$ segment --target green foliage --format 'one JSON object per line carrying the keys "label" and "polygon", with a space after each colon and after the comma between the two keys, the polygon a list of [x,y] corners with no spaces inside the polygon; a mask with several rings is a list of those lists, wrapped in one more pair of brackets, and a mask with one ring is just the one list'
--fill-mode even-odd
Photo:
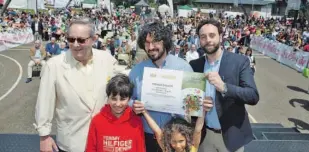
{"label": "green foliage", "polygon": [[157,8],[159,6],[155,3],[149,3],[149,6],[153,8]]}

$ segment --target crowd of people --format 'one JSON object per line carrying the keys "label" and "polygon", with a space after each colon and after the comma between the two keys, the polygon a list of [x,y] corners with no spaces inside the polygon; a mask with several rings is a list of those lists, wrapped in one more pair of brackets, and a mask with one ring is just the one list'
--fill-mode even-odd
{"label": "crowd of people", "polygon": [[[1,19],[2,31],[10,31],[14,29],[31,28],[35,39],[33,48],[30,49],[27,84],[32,81],[32,67],[36,65],[42,65],[40,85],[35,111],[35,128],[40,136],[40,152],[50,152],[54,150],[62,152],[100,152],[160,152],[198,152],[214,151],[225,152],[231,151],[240,152],[244,151],[244,146],[254,139],[245,105],[256,105],[259,100],[259,94],[254,81],[255,61],[250,48],[250,35],[261,35],[304,50],[308,49],[309,33],[306,27],[301,35],[299,29],[291,28],[280,20],[274,19],[253,18],[246,20],[242,17],[227,18],[208,16],[197,13],[191,17],[173,17],[155,13],[150,19],[129,9],[125,10],[116,10],[111,16],[108,12],[95,9],[84,10],[79,12],[69,9],[56,12],[51,11],[34,15],[24,12],[8,11],[6,16]],[[203,117],[184,119],[188,116],[182,116],[156,111],[146,110],[144,104],[141,99],[143,75],[145,67],[203,73],[207,79],[205,87],[206,92],[204,98],[201,102],[204,113]],[[116,61],[120,59],[120,54],[125,54],[129,56],[128,66],[131,70],[128,76],[123,74],[114,75],[114,68]],[[142,61],[132,63],[139,49],[144,51],[148,57]],[[57,127],[56,134],[57,138],[55,142],[51,135],[52,122],[55,117]],[[42,45],[43,41],[48,41],[47,45]]]}
{"label": "crowd of people", "polygon": [[[171,17],[165,14],[155,13],[149,18],[145,17],[143,10],[140,14],[134,12],[134,9],[118,9],[111,15],[105,10],[96,9],[76,10],[70,9],[64,10],[50,11],[36,15],[25,12],[19,12],[12,9],[9,9],[5,16],[0,20],[2,25],[0,31],[11,31],[24,29],[28,27],[32,29],[35,40],[48,41],[54,42],[54,38],[57,43],[66,43],[66,49],[68,49],[68,43],[65,35],[71,20],[85,16],[90,17],[95,25],[96,41],[93,47],[102,50],[108,50],[117,60],[118,54],[127,54],[125,65],[128,64],[128,68],[132,68],[138,47],[136,40],[140,27],[149,22],[156,20],[160,20],[173,31],[173,35],[172,39],[174,44],[173,50],[169,52],[189,62],[204,55],[203,51],[200,50],[199,38],[196,32],[197,26],[200,20],[203,20],[210,16],[213,17],[213,14],[206,16],[198,12],[187,18],[181,17]],[[272,18],[265,19],[261,17],[257,18],[251,18],[247,19],[243,16],[237,16],[234,18],[224,18],[219,14],[217,17],[218,21],[222,23],[224,29],[223,38],[223,45],[224,49],[240,54],[247,55],[251,60],[253,65],[255,61],[250,48],[250,37],[254,36],[263,36],[283,43],[287,45],[292,46],[297,50],[309,51],[309,40],[308,21],[304,20],[298,20],[296,28],[292,28],[291,24],[283,18],[282,19]],[[46,50],[50,55],[59,54],[58,48],[56,44],[56,49],[53,53]]]}

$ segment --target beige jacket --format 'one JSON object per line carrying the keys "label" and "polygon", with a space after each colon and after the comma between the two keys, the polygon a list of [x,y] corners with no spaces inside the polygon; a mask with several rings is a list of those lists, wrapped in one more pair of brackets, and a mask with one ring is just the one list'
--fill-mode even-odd
{"label": "beige jacket", "polygon": [[44,67],[37,100],[35,112],[35,118],[36,122],[35,126],[40,136],[44,136],[52,134],[51,133],[52,120],[55,113],[55,117],[57,128],[56,134],[57,138],[57,143],[60,149],[71,152],[84,152],[89,128],[90,122],[93,116],[95,116],[100,110],[102,106],[106,103],[107,99],[105,91],[107,82],[113,74],[115,59],[107,51],[99,51],[93,48],[93,64],[94,88],[93,98],[94,102],[87,101],[83,87],[80,82],[84,81],[77,76],[77,70],[72,59],[71,51],[69,50],[65,53],[54,57],[49,60]]}
{"label": "beige jacket", "polygon": [[[36,51],[35,47],[31,47],[33,48],[30,48],[30,58],[33,59],[35,55]],[[46,56],[46,51],[44,47],[40,47],[41,55],[42,57],[40,58],[44,59]]]}
{"label": "beige jacket", "polygon": [[[125,54],[130,54],[132,49],[130,45],[128,44],[126,44],[125,49]],[[117,48],[119,49],[117,50],[118,52],[118,54],[120,54],[124,53],[123,48],[121,46]]]}

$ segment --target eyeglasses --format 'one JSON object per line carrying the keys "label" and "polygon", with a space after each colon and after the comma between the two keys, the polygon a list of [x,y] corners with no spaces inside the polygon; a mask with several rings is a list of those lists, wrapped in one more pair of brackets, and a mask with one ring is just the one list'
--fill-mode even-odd
{"label": "eyeglasses", "polygon": [[161,45],[163,41],[161,40],[162,41],[149,42],[146,41],[145,44],[145,46],[149,47],[150,45],[151,44],[155,46]]}
{"label": "eyeglasses", "polygon": [[87,38],[74,38],[68,37],[67,39],[69,43],[74,43],[76,41],[80,44],[81,44],[85,43],[87,39],[91,38],[91,36]]}

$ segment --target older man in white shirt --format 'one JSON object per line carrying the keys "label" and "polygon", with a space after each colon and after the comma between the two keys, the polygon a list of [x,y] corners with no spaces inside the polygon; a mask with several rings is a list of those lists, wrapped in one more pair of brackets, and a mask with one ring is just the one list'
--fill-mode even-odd
{"label": "older man in white shirt", "polygon": [[[94,44],[95,27],[89,19],[79,19],[71,22],[69,26],[67,39],[69,44],[69,51],[54,57],[49,60],[44,67],[44,72],[42,76],[35,112],[35,127],[39,134],[40,138],[40,152],[51,152],[54,150],[61,152],[84,152],[86,143],[87,136],[91,119],[97,114],[106,102],[107,98],[105,92],[107,82],[114,73],[113,70],[114,63],[117,61],[106,51],[100,51],[92,48],[93,42]],[[56,129],[57,145],[51,136],[52,121],[55,114],[57,130]]]}
{"label": "older man in white shirt", "polygon": [[186,54],[186,61],[189,62],[192,60],[198,59],[199,57],[199,55],[196,49],[196,45],[194,44],[192,44],[191,47],[190,52],[189,50]]}

